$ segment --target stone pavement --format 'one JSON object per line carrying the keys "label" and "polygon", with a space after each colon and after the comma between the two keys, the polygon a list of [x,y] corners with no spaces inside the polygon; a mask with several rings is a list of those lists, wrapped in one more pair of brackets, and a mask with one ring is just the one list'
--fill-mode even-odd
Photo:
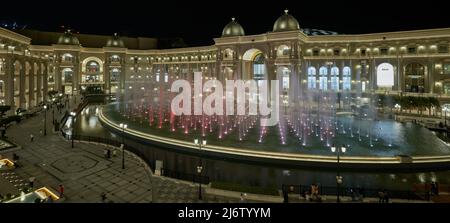
{"label": "stone pavement", "polygon": [[[58,192],[59,184],[63,185],[65,189],[65,202],[101,202],[101,193],[107,193],[107,202],[198,202],[198,186],[162,177],[153,176],[147,165],[139,158],[132,154],[127,152],[125,156],[125,170],[122,170],[122,161],[121,152],[117,151],[118,156],[108,159],[103,156],[105,148],[115,149],[104,145],[79,142],[75,142],[75,148],[71,148],[71,143],[60,136],[60,133],[51,131],[51,112],[47,112],[47,137],[40,133],[43,128],[44,116],[43,112],[37,116],[24,120],[18,124],[13,124],[7,131],[7,138],[22,147],[1,151],[1,155],[11,158],[14,152],[20,157],[19,163],[23,165],[13,171],[27,183],[30,177],[36,177],[35,188],[46,186]],[[239,199],[205,195],[203,202],[237,202]],[[34,142],[30,141],[30,134],[34,134]]]}

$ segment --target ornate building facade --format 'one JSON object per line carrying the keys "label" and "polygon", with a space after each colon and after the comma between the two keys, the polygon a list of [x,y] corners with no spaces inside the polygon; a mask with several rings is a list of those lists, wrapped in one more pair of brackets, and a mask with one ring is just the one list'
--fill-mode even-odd
{"label": "ornate building facade", "polygon": [[301,89],[313,89],[325,91],[347,91],[359,93],[403,93],[437,95],[450,95],[450,28],[355,35],[342,35],[333,33],[329,35],[306,35],[300,28],[298,21],[286,12],[275,21],[272,32],[256,35],[245,35],[244,28],[234,19],[223,28],[222,37],[214,39],[215,44],[210,46],[172,49],[129,49],[120,37],[114,34],[102,48],[87,48],[69,31],[61,35],[54,45],[33,45],[30,38],[5,29],[0,29],[0,103],[11,105],[15,108],[30,108],[47,99],[47,91],[54,90],[67,94],[77,94],[90,87],[110,94],[126,91],[126,83],[140,78],[149,78],[156,83],[167,84],[177,79],[192,79],[194,71],[202,71],[205,77],[219,80],[236,79],[279,79],[283,91],[297,85]]}

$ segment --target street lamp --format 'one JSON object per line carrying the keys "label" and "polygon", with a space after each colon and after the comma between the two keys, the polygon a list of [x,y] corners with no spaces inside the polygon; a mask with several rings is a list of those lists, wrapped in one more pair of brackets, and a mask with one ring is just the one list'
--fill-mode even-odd
{"label": "street lamp", "polygon": [[46,119],[47,105],[44,105],[44,113],[45,111],[44,116],[44,136],[46,136]]}
{"label": "street lamp", "polygon": [[71,147],[74,148],[74,144],[75,128],[74,123],[76,114],[75,112],[71,112],[70,114],[72,117],[71,128],[72,126],[71,142]]}
{"label": "street lamp", "polygon": [[397,109],[399,112],[401,108],[401,105],[397,104],[394,104],[396,105],[394,106],[396,110]]}
{"label": "street lamp", "polygon": [[[203,169],[201,157],[199,155],[199,163],[197,167],[197,171],[199,178],[199,184],[198,199],[201,200],[202,200],[201,182],[201,174]],[[201,151],[202,146],[205,146],[207,142],[204,138],[201,143],[199,140],[200,139],[195,139],[194,142],[194,144],[199,146],[199,151]]]}
{"label": "street lamp", "polygon": [[124,141],[125,129],[127,128],[127,124],[121,123],[119,125],[122,130],[122,134],[123,132],[122,137],[122,169],[125,169],[125,157],[124,148],[125,146]]}
{"label": "street lamp", "polygon": [[337,189],[337,201],[339,204],[340,200],[340,185],[342,184],[343,180],[342,176],[340,174],[340,154],[341,152],[344,153],[346,152],[346,148],[345,145],[342,145],[342,147],[335,147],[333,143],[331,150],[334,154],[336,151],[337,155],[337,173],[336,177]]}

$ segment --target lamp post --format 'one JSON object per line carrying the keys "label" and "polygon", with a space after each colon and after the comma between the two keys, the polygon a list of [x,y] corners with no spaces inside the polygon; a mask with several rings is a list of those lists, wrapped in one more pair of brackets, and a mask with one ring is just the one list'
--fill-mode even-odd
{"label": "lamp post", "polygon": [[[199,162],[197,167],[197,171],[199,178],[199,184],[198,199],[201,200],[202,200],[201,182],[201,174],[203,169],[201,157],[199,155]],[[204,138],[200,143],[199,139],[195,139],[194,142],[194,144],[199,146],[199,151],[201,151],[202,146],[205,146],[207,142]]]}
{"label": "lamp post", "polygon": [[124,139],[125,129],[127,128],[127,124],[121,123],[119,125],[122,130],[122,134],[123,132],[122,137],[122,169],[125,169],[125,157],[124,148],[125,144],[124,143]]}
{"label": "lamp post", "polygon": [[70,114],[72,117],[71,128],[72,126],[71,142],[71,147],[74,148],[74,144],[75,130],[75,125],[74,127],[76,114],[75,112],[71,112]]}
{"label": "lamp post", "polygon": [[46,119],[47,105],[44,105],[44,136],[46,136]]}
{"label": "lamp post", "polygon": [[344,153],[346,152],[346,148],[345,145],[342,145],[342,147],[335,147],[334,143],[331,148],[331,150],[334,154],[335,151],[337,154],[337,173],[336,177],[337,189],[337,201],[339,204],[340,200],[340,185],[342,184],[343,180],[342,176],[340,174],[340,154],[341,152]]}

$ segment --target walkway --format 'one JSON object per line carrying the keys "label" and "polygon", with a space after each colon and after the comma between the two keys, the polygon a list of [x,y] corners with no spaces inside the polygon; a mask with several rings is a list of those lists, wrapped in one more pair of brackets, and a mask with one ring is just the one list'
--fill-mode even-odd
{"label": "walkway", "polygon": [[[122,160],[121,153],[116,157],[105,159],[103,153],[106,146],[102,145],[76,142],[75,148],[71,148],[71,144],[62,138],[59,133],[51,131],[51,112],[47,111],[47,137],[40,133],[43,128],[44,116],[43,112],[37,116],[23,121],[8,128],[7,135],[9,140],[21,146],[21,148],[14,148],[1,152],[3,156],[11,158],[14,152],[20,157],[19,161],[22,166],[13,171],[27,183],[30,177],[36,177],[35,188],[46,186],[58,192],[59,184],[65,185],[65,202],[101,202],[101,193],[107,193],[107,202],[198,202],[198,187],[187,183],[161,177],[152,176],[147,166],[142,160],[130,153],[125,154],[125,170],[122,170]],[[204,195],[204,202],[236,202],[238,199],[228,199],[224,197]],[[34,142],[30,141],[30,134],[34,134]]]}

